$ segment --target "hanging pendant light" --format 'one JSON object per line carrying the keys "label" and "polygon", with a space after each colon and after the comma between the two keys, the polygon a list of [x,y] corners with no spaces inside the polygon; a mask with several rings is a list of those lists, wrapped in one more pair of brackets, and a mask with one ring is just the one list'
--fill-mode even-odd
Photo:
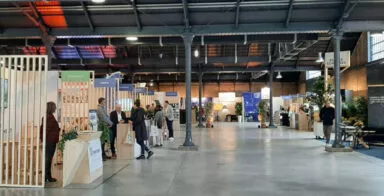
{"label": "hanging pendant light", "polygon": [[279,79],[283,78],[280,71],[279,73],[278,71],[278,74],[276,78]]}
{"label": "hanging pendant light", "polygon": [[318,59],[315,61],[318,63],[320,63],[324,62],[324,57],[323,59],[322,54],[320,51],[318,54]]}

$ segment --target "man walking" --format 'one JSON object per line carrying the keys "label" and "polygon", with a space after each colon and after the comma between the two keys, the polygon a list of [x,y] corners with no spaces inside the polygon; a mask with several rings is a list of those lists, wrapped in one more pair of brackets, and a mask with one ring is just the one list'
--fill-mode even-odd
{"label": "man walking", "polygon": [[[104,123],[108,125],[108,127],[112,127],[113,124],[109,118],[105,108],[105,98],[102,97],[98,99],[98,107],[97,111],[98,123],[98,131],[103,131],[102,128],[102,123]],[[102,157],[104,162],[106,159],[110,159],[112,157],[108,157],[105,152],[105,142],[107,141],[101,141],[101,143]]]}
{"label": "man walking", "polygon": [[113,124],[111,128],[111,133],[110,137],[111,143],[112,159],[116,159],[117,157],[116,155],[115,142],[117,134],[117,124],[122,123],[127,123],[128,121],[125,112],[122,111],[122,108],[120,104],[118,104],[115,106],[115,110],[110,113],[110,120],[111,120]]}
{"label": "man walking", "polygon": [[173,110],[172,106],[170,106],[168,101],[165,101],[164,106],[164,114],[167,126],[169,133],[169,140],[170,142],[174,142],[174,136],[173,123],[174,117]]}
{"label": "man walking", "polygon": [[327,101],[324,107],[321,109],[320,114],[320,118],[323,123],[323,127],[324,135],[326,139],[326,144],[328,145],[330,142],[330,137],[333,125],[333,121],[335,117],[335,110],[334,108],[330,106],[330,102],[328,101]]}

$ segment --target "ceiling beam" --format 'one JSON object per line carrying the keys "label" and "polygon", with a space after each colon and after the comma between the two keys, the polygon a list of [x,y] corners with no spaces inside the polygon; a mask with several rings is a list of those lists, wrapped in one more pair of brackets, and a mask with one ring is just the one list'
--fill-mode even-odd
{"label": "ceiling beam", "polygon": [[94,24],[90,16],[90,14],[87,7],[84,2],[80,2],[84,13],[87,19],[88,24],[91,30],[94,31],[95,29]]}
{"label": "ceiling beam", "polygon": [[[126,68],[110,67],[111,68],[102,67],[104,68],[88,66],[97,73],[108,73],[112,68],[112,71],[120,71],[124,73],[147,74],[158,74],[165,73],[163,74],[176,73],[184,73],[184,67],[168,67],[156,68],[140,67],[136,68],[132,67]],[[202,70],[203,73],[223,73],[221,74],[228,73],[250,73],[264,71],[269,71],[271,67],[265,66],[251,67],[247,69],[238,66],[224,67],[214,67],[203,67]],[[295,65],[285,66],[275,65],[274,71],[287,72],[310,71],[321,70],[321,67],[318,65],[306,66],[300,65],[296,67]],[[60,69],[77,70],[84,70],[84,66],[59,66]],[[199,73],[199,68],[195,66],[191,68],[193,73]],[[58,68],[56,65],[56,69]]]}
{"label": "ceiling beam", "polygon": [[185,26],[185,30],[190,29],[190,21],[189,17],[188,4],[188,0],[182,0],[183,6],[184,22]]}
{"label": "ceiling beam", "polygon": [[56,51],[54,47],[49,47],[51,48],[51,52],[52,56],[54,59],[58,59],[58,56]]}
{"label": "ceiling beam", "polygon": [[290,0],[287,14],[285,23],[285,27],[288,28],[292,15],[293,10],[293,6],[294,0]]}
{"label": "ceiling beam", "polygon": [[[235,8],[235,2],[222,0],[223,1],[213,1],[209,2],[203,1],[193,1],[197,3],[188,3],[188,9],[201,9],[208,10],[214,8]],[[183,9],[183,2],[175,3],[169,3],[162,1],[160,1],[164,3],[159,3],[155,1],[151,1],[156,3],[147,3],[144,5],[138,7],[138,11],[155,10],[178,10]],[[250,0],[245,3],[240,5],[240,7],[256,8],[260,8],[282,6],[289,6],[289,0],[262,1],[258,0]],[[107,7],[103,4],[96,4],[88,7],[90,11],[99,11],[101,10],[109,12],[112,11],[130,11],[134,8],[128,5],[124,5],[116,3],[107,5]],[[315,1],[317,0],[300,0],[299,3],[303,6],[330,5],[330,6],[343,4],[343,2],[339,0]],[[363,5],[375,3],[382,6],[383,1],[379,0],[352,0],[352,3],[358,3]],[[62,5],[62,9],[65,11],[76,12],[76,11],[81,12],[81,6],[66,5]],[[15,10],[6,8],[2,8],[0,11],[10,13],[15,12]],[[79,0],[65,0],[65,2],[79,2]],[[27,2],[24,0],[15,0],[11,2]],[[81,0],[84,1],[91,1],[89,0]]]}
{"label": "ceiling beam", "polygon": [[345,20],[346,19],[348,18],[351,12],[352,12],[356,5],[356,3],[353,3],[351,6],[351,0],[345,0],[345,3],[342,10],[342,13],[338,20],[336,25],[336,29],[341,29],[343,24]]}
{"label": "ceiling beam", "polygon": [[98,49],[103,58],[104,59],[105,59],[105,55],[101,47],[102,46],[98,47]]}
{"label": "ceiling beam", "polygon": [[[239,24],[238,28],[234,30],[233,25],[228,24],[212,25],[195,25],[190,27],[190,32],[197,36],[204,35],[233,35],[256,34],[281,34],[304,33],[327,33],[334,28],[334,23],[330,22],[291,22],[288,28],[286,28],[279,23]],[[185,26],[143,26],[142,31],[139,32],[136,27],[99,27],[92,32],[89,28],[80,27],[66,28],[51,28],[51,35],[59,37],[57,38],[86,37],[93,37],[116,36],[120,37],[133,36],[145,37],[146,36],[152,37],[161,36],[179,36],[184,32]],[[384,20],[377,20],[375,21],[345,21],[340,29],[346,33],[351,32],[379,31],[384,29]],[[40,34],[39,30],[34,28],[5,28],[3,34],[0,35],[0,38],[38,38]]]}
{"label": "ceiling beam", "polygon": [[[291,42],[295,39],[293,34],[265,34],[263,35],[247,35],[247,41],[248,43]],[[232,36],[204,36],[204,44],[244,44],[244,35],[234,35]],[[155,37],[142,37],[137,41],[128,41],[124,38],[110,38],[110,44],[114,46],[140,45],[158,45],[159,39]],[[73,38],[75,39],[70,39],[71,45],[78,46],[105,46],[109,45],[108,38],[78,38],[80,39]],[[25,39],[0,39],[0,44],[9,47],[20,47],[25,45]],[[310,34],[297,34],[297,41],[305,41],[323,39],[330,39],[330,37],[321,37],[317,34],[312,33]],[[181,37],[162,37],[162,41],[164,45],[180,45],[184,43]],[[41,39],[28,39],[28,44],[32,46],[40,46],[44,45]],[[56,39],[55,46],[68,46],[68,39]],[[195,42],[201,42],[201,36],[195,38]]]}
{"label": "ceiling beam", "polygon": [[[154,57],[152,58],[141,58],[141,65],[175,65],[175,58],[164,58],[162,59]],[[259,62],[263,62],[263,63],[268,61],[268,57],[252,56],[238,56],[238,63]],[[132,58],[117,58],[111,59],[111,64],[122,65],[137,65],[137,56]],[[208,63],[218,63],[231,64],[235,64],[235,57],[208,57]],[[89,65],[105,65],[109,64],[109,59],[83,59],[82,63]],[[57,60],[53,60],[52,64],[67,65],[79,65],[80,59],[73,59],[69,60],[63,59],[59,59]],[[205,59],[202,57],[198,58],[195,58],[191,61],[195,64],[201,63],[205,63]],[[183,58],[179,58],[179,63],[183,62],[186,60]]]}
{"label": "ceiling beam", "polygon": [[235,28],[237,29],[239,25],[239,20],[240,8],[240,4],[241,0],[237,0],[236,4],[235,19]]}
{"label": "ceiling beam", "polygon": [[[78,47],[75,46],[74,48],[76,52],[77,55],[81,61],[82,63],[82,56]],[[52,61],[52,63],[53,63],[53,62]]]}
{"label": "ceiling beam", "polygon": [[135,0],[127,0],[130,1],[133,9],[133,11],[135,18],[136,24],[139,32],[140,30],[141,32],[142,26],[139,14],[137,7],[136,2]]}

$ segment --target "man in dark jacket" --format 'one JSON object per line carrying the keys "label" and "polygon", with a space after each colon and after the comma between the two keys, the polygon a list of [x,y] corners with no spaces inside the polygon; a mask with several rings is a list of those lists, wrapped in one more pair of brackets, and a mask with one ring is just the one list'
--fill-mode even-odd
{"label": "man in dark jacket", "polygon": [[115,111],[112,111],[110,114],[110,120],[111,120],[113,124],[111,128],[111,132],[110,139],[111,143],[112,159],[116,159],[117,157],[116,155],[115,142],[117,134],[117,124],[122,123],[127,123],[128,121],[125,112],[122,111],[120,103],[115,106]]}
{"label": "man in dark jacket", "polygon": [[320,114],[320,118],[323,123],[323,127],[324,135],[326,139],[326,144],[329,144],[330,142],[330,137],[333,125],[333,121],[335,117],[335,109],[332,107],[331,107],[329,102],[326,102],[325,106],[321,109]]}
{"label": "man in dark jacket", "polygon": [[132,111],[130,120],[132,121],[133,127],[134,132],[135,130],[136,141],[141,147],[141,156],[140,156],[136,158],[137,160],[144,159],[145,159],[145,151],[149,152],[148,153],[147,159],[149,159],[154,153],[151,151],[149,149],[144,143],[144,141],[148,139],[145,122],[145,116],[144,118],[145,113],[144,109],[140,106],[140,100],[136,100],[134,105],[134,109]]}

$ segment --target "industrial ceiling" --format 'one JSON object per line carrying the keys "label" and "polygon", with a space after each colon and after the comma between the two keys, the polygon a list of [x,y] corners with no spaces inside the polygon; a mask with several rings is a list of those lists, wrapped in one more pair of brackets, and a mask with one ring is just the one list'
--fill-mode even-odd
{"label": "industrial ceiling", "polygon": [[[382,31],[384,27],[384,0],[260,0],[256,1],[244,0],[149,0],[108,0],[100,4],[89,1],[65,0],[67,1],[42,1],[36,2],[16,1],[0,3],[0,54],[48,54],[52,59],[51,68],[62,70],[92,70],[101,75],[119,70],[127,75],[144,75],[148,79],[169,74],[173,75],[170,80],[181,80],[184,69],[184,45],[181,35],[186,32],[192,32],[195,36],[192,48],[193,52],[198,51],[198,57],[192,57],[192,73],[204,72],[205,80],[252,80],[252,73],[267,71],[272,63],[275,67],[275,71],[280,71],[288,77],[287,82],[298,78],[297,71],[320,70],[322,65],[315,62],[320,52],[332,51],[332,32],[337,29],[344,32],[341,49],[353,51],[362,32],[369,31]],[[135,35],[139,39],[135,41],[126,40]]]}

